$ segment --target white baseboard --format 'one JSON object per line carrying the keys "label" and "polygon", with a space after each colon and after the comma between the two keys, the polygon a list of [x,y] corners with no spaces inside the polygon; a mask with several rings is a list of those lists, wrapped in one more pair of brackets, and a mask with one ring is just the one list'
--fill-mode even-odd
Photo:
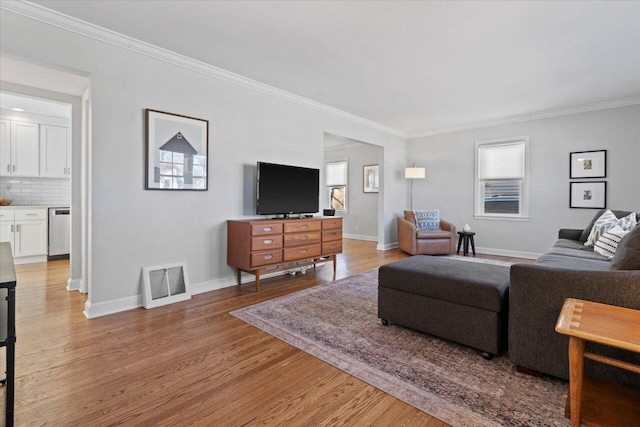
{"label": "white baseboard", "polygon": [[372,241],[377,242],[379,237],[375,236],[361,235],[349,234],[343,234],[343,238],[351,239],[368,241]]}
{"label": "white baseboard", "polygon": [[79,291],[82,289],[83,281],[82,279],[75,279],[69,278],[67,282],[67,287],[65,288],[69,291]]}
{"label": "white baseboard", "polygon": [[397,242],[393,242],[395,243],[383,244],[385,245],[378,244],[376,248],[378,250],[380,250],[384,251],[394,249],[399,247],[399,243]]}
{"label": "white baseboard", "polygon": [[538,253],[519,251],[508,250],[489,248],[477,247],[475,252],[484,254],[511,257],[530,259],[536,259],[543,254]]}
{"label": "white baseboard", "polygon": [[140,307],[142,307],[142,295],[139,295],[132,296],[98,303],[91,303],[91,301],[86,301],[83,313],[88,319],[99,317],[133,309]]}
{"label": "white baseboard", "polygon": [[14,265],[18,265],[32,263],[47,262],[47,255],[38,255],[40,256],[36,256],[18,257],[14,258]]}

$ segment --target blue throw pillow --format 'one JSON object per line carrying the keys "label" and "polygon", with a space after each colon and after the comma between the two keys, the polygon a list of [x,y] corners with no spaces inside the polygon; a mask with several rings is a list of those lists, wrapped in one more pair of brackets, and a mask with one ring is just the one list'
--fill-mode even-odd
{"label": "blue throw pillow", "polygon": [[414,216],[416,220],[416,229],[420,231],[423,230],[441,230],[439,214],[439,210],[414,210]]}

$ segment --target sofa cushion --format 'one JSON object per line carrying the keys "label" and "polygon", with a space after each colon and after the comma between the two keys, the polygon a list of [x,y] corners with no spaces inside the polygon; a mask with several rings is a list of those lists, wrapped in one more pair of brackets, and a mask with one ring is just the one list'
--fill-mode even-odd
{"label": "sofa cushion", "polygon": [[588,271],[603,271],[608,270],[610,263],[608,259],[602,256],[598,255],[599,259],[589,259],[571,256],[547,253],[539,257],[536,262],[537,265],[542,265],[555,268],[564,269]]}
{"label": "sofa cushion", "polygon": [[584,244],[574,240],[564,239],[559,239],[550,250],[547,251],[546,254],[551,254],[565,256],[602,261],[606,261],[609,259],[593,251],[595,250],[591,247],[584,246]]}
{"label": "sofa cushion", "polygon": [[416,220],[416,230],[440,230],[441,227],[440,224],[439,210],[417,210],[413,212]]}
{"label": "sofa cushion", "polygon": [[419,255],[381,266],[379,270],[380,277],[379,282],[380,286],[462,305],[479,308],[490,311],[498,312],[507,307],[507,299],[509,283],[509,266],[489,264],[461,260],[454,257],[443,257]]}
{"label": "sofa cushion", "polygon": [[[586,228],[585,228],[580,236],[579,241],[586,242],[589,236],[594,223],[607,209],[599,209],[596,213]],[[621,218],[629,215],[632,211],[610,210],[617,218]],[[636,220],[640,219],[640,212],[636,212]]]}
{"label": "sofa cushion", "polygon": [[636,226],[633,230],[626,235],[620,242],[616,251],[616,252],[611,261],[609,269],[612,270],[640,270],[640,226]]}
{"label": "sofa cushion", "polygon": [[416,237],[419,239],[451,239],[451,232],[444,230],[422,230],[416,232]]}
{"label": "sofa cushion", "polygon": [[624,236],[631,231],[622,230],[624,229],[618,225],[617,225],[612,228],[606,231],[599,239],[594,246],[594,252],[595,252],[608,258],[612,258],[615,254],[621,240]]}

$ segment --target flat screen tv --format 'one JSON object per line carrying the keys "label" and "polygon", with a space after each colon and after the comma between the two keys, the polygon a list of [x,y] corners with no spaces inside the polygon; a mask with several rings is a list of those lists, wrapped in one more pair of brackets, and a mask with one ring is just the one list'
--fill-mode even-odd
{"label": "flat screen tv", "polygon": [[319,209],[319,169],[308,168],[261,162],[257,162],[257,192],[256,213],[260,215],[281,215],[311,213],[316,213]]}

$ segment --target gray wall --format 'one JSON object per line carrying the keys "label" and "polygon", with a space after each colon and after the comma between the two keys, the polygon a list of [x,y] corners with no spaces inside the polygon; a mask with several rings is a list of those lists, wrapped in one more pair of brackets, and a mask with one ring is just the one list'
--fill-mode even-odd
{"label": "gray wall", "polygon": [[[476,244],[486,252],[531,256],[545,252],[555,240],[559,228],[583,228],[594,215],[594,209],[569,209],[569,152],[607,149],[607,208],[640,211],[640,180],[638,172],[640,161],[640,105],[629,106],[438,135],[409,139],[409,160],[426,168],[427,179],[414,181],[414,207],[440,209],[441,217],[452,221],[460,228],[467,222],[476,233]],[[528,221],[474,220],[474,141],[524,135],[530,136],[530,205]]]}
{"label": "gray wall", "polygon": [[[341,160],[348,159],[349,175],[349,188],[347,196],[348,213],[343,216],[343,233],[346,237],[364,240],[378,241],[378,207],[379,193],[363,193],[363,165],[378,164],[381,148],[368,144],[353,141],[342,145],[324,147],[324,161]],[[325,141],[342,143],[345,141],[330,135],[325,135]],[[321,204],[324,208],[328,208],[324,189],[321,189]]]}
{"label": "gray wall", "polygon": [[[140,280],[142,267],[180,261],[186,262],[190,281],[196,291],[201,291],[234,285],[234,273],[226,263],[226,219],[246,217],[253,210],[254,170],[257,160],[322,168],[325,132],[367,142],[385,148],[382,169],[393,171],[385,183],[389,188],[389,205],[395,209],[405,182],[396,176],[406,157],[406,140],[356,119],[249,88],[159,59],[3,10],[0,16],[0,53],[57,68],[76,70],[91,76],[92,94],[92,146],[90,158],[92,265],[89,281],[89,299],[86,312],[90,316],[131,308],[140,305]],[[144,190],[144,108],[149,108],[210,120],[209,159],[209,192],[168,192]],[[381,245],[392,245],[396,238],[392,225],[397,211],[391,210],[383,213]]]}

